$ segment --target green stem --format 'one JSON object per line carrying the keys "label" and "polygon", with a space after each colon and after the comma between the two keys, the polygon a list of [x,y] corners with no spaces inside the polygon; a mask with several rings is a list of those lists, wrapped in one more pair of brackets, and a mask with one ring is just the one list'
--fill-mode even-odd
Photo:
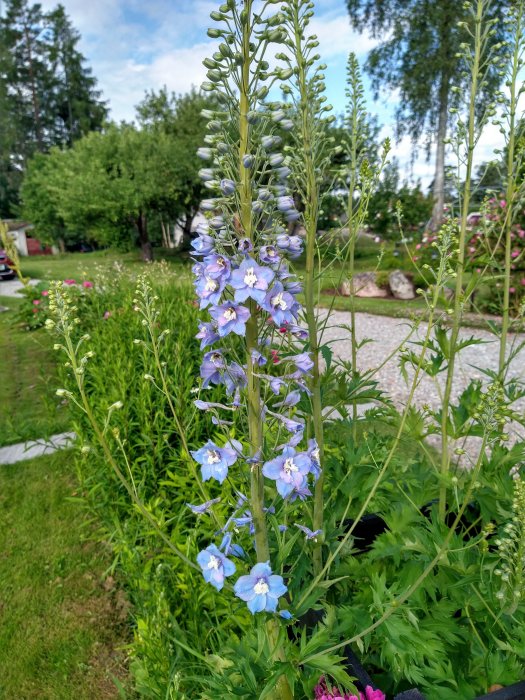
{"label": "green stem", "polygon": [[[242,70],[240,90],[240,101],[239,130],[240,136],[239,159],[240,197],[240,222],[243,234],[250,241],[254,242],[254,232],[252,220],[252,190],[251,171],[244,166],[243,158],[250,152],[250,126],[248,120],[248,114],[250,110],[250,73],[252,54],[250,47],[252,12],[253,0],[245,0],[243,11],[246,17],[242,25]],[[263,431],[261,417],[261,392],[260,381],[250,352],[258,346],[258,327],[257,304],[250,299],[250,318],[246,325],[247,402],[248,422],[251,457],[259,460],[263,447]],[[264,506],[264,483],[261,467],[261,461],[252,463],[250,478],[250,503],[254,532],[256,554],[258,563],[270,561],[270,552]],[[279,624],[274,618],[265,623],[265,628],[269,647],[279,661],[285,661],[285,655],[279,642],[280,632]],[[293,700],[293,695],[287,678],[283,674],[276,685],[274,696],[277,700]]]}
{"label": "green stem", "polygon": [[457,351],[456,347],[461,325],[464,299],[463,282],[464,276],[467,221],[469,211],[471,188],[471,182],[475,141],[476,116],[475,112],[482,47],[482,21],[484,4],[483,0],[478,0],[475,21],[475,33],[474,56],[472,68],[472,79],[470,92],[466,171],[461,214],[460,231],[458,243],[458,257],[456,273],[455,297],[453,319],[450,340],[450,351],[442,409],[442,416],[441,429],[442,434],[441,449],[441,479],[438,511],[440,519],[444,522],[447,505],[447,479],[450,468],[449,439],[448,430],[449,412]]}
{"label": "green stem", "polygon": [[519,2],[514,48],[512,59],[512,70],[510,84],[509,113],[509,137],[507,159],[506,213],[504,222],[505,240],[504,283],[504,295],[499,353],[498,374],[501,382],[504,378],[506,359],[507,334],[510,320],[510,304],[512,231],[513,218],[512,214],[516,184],[516,175],[514,159],[515,155],[515,140],[516,114],[518,103],[517,82],[520,65],[520,43],[522,28],[523,5]]}
{"label": "green stem", "polygon": [[[301,132],[301,141],[305,174],[305,211],[303,216],[306,232],[306,263],[304,283],[305,297],[305,314],[309,335],[310,348],[313,364],[311,378],[309,382],[312,410],[311,423],[318,448],[321,471],[314,490],[313,530],[322,530],[324,518],[324,433],[322,409],[320,363],[318,328],[315,309],[315,276],[317,227],[319,211],[319,189],[313,152],[312,136],[314,115],[311,102],[312,98],[308,89],[307,63],[303,50],[304,34],[301,30],[299,16],[299,2],[293,2],[294,39],[298,70],[299,103]],[[316,575],[322,570],[322,543],[315,543],[313,551],[313,568]]]}

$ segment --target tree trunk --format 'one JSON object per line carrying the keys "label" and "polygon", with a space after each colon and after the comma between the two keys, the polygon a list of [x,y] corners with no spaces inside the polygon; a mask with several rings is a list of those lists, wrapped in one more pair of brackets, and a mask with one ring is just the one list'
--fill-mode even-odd
{"label": "tree trunk", "polygon": [[150,242],[148,234],[147,221],[145,214],[140,213],[135,223],[138,232],[142,258],[144,262],[153,262],[153,251],[151,242]]}
{"label": "tree trunk", "polygon": [[193,220],[195,216],[196,211],[192,211],[186,213],[183,229],[183,237],[181,247],[182,250],[186,250],[190,248],[192,237],[191,233]]}
{"label": "tree trunk", "polygon": [[438,230],[443,222],[444,216],[445,194],[445,140],[447,132],[448,114],[449,77],[444,71],[441,77],[441,81],[439,93],[439,110],[434,181],[433,186],[433,208],[430,229],[434,231]]}
{"label": "tree trunk", "polygon": [[43,142],[41,126],[40,109],[36,86],[34,70],[34,66],[31,47],[31,38],[30,40],[28,25],[24,24],[24,33],[26,44],[28,63],[28,67],[31,85],[31,92],[33,108],[34,127],[34,131],[37,143],[38,151],[43,152]]}

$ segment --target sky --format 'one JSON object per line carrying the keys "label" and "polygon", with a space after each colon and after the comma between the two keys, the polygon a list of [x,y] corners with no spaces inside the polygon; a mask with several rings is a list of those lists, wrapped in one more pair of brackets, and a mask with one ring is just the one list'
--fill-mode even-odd
{"label": "sky", "polygon": [[[214,52],[215,42],[207,37],[206,29],[214,24],[208,16],[221,3],[216,0],[60,0],[82,38],[79,47],[92,69],[110,109],[110,117],[116,121],[133,119],[136,105],[141,101],[146,90],[158,90],[166,86],[170,92],[182,93],[200,85],[206,78],[202,60]],[[312,32],[318,35],[320,45],[318,50],[327,66],[326,74],[327,96],[337,115],[344,111],[346,62],[349,51],[355,52],[362,67],[369,51],[376,43],[366,34],[359,34],[351,28],[344,0],[317,0],[315,17],[311,25]],[[420,179],[424,187],[428,187],[432,179],[433,164],[427,161],[423,153],[411,164],[412,145],[407,138],[393,144],[392,155],[399,159],[402,178],[414,182]],[[394,114],[397,98],[396,94],[384,94],[375,102],[365,74],[364,78],[369,112],[377,116],[381,127],[380,138],[393,137]],[[493,148],[501,146],[501,138],[496,128],[489,126],[481,141],[477,161],[491,160]],[[56,0],[40,0],[44,9],[49,10],[57,4]]]}

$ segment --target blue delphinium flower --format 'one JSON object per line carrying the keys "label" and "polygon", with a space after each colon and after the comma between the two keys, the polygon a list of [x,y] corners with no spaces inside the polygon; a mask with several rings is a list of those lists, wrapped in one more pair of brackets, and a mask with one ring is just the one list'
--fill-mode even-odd
{"label": "blue delphinium flower", "polygon": [[206,274],[204,274],[195,280],[195,290],[200,299],[200,308],[203,309],[212,304],[218,304],[221,296],[226,284],[226,280],[223,276],[215,279]]}
{"label": "blue delphinium flower", "polygon": [[306,453],[296,452],[294,448],[286,446],[280,456],[264,464],[262,471],[263,475],[270,479],[275,480],[278,493],[284,498],[290,495],[295,489],[299,489],[306,484],[306,478],[311,468],[311,461]]}
{"label": "blue delphinium flower", "polygon": [[230,275],[231,267],[230,261],[222,255],[213,254],[205,257],[203,260],[204,266],[204,274],[213,279],[217,279],[221,278],[228,279]]}
{"label": "blue delphinium flower", "polygon": [[275,274],[270,268],[259,266],[252,258],[246,258],[241,264],[237,270],[233,271],[229,284],[235,291],[235,302],[243,302],[250,297],[259,303],[263,301],[269,285],[274,278]]}
{"label": "blue delphinium flower", "polygon": [[298,371],[291,376],[298,377],[301,375],[308,373],[314,366],[313,360],[311,358],[309,353],[305,352],[288,359],[290,359],[293,361]]}
{"label": "blue delphinium flower", "polygon": [[315,438],[313,438],[308,441],[308,448],[307,453],[310,458],[312,463],[311,472],[313,475],[316,482],[321,473],[320,457],[320,453],[319,449],[318,444]]}
{"label": "blue delphinium flower", "polygon": [[226,178],[221,180],[220,184],[220,188],[222,192],[226,197],[234,193],[236,189],[236,185],[234,181],[230,179]]}
{"label": "blue delphinium flower", "polygon": [[276,264],[280,262],[281,257],[278,251],[275,246],[271,245],[267,245],[260,248],[259,257],[261,262],[269,264]]}
{"label": "blue delphinium flower", "polygon": [[276,324],[280,326],[284,323],[290,323],[295,321],[299,309],[299,305],[291,294],[285,290],[281,282],[276,282],[265,296],[261,303],[262,307],[271,314],[272,318]]}
{"label": "blue delphinium flower", "polygon": [[221,384],[223,381],[223,373],[226,367],[226,363],[220,350],[215,350],[204,354],[202,363],[200,369],[200,375],[203,380],[203,388],[207,388],[210,384]]}
{"label": "blue delphinium flower", "polygon": [[232,332],[240,336],[244,335],[246,328],[246,323],[250,317],[250,311],[245,307],[229,301],[221,305],[214,307],[210,310],[210,315],[216,320],[219,337],[223,337]]}
{"label": "blue delphinium flower", "polygon": [[214,324],[207,322],[199,321],[199,331],[194,338],[201,340],[200,347],[201,350],[211,345],[217,341],[220,337]]}
{"label": "blue delphinium flower", "polygon": [[215,243],[214,239],[210,236],[206,234],[203,234],[192,240],[191,244],[195,251],[194,255],[195,254],[202,255],[207,255],[211,253],[214,249]]}
{"label": "blue delphinium flower", "polygon": [[201,568],[205,581],[212,584],[219,592],[223,587],[225,578],[234,574],[236,570],[235,564],[230,560],[218,549],[216,545],[212,544],[197,554],[197,561]]}
{"label": "blue delphinium flower", "polygon": [[234,593],[242,600],[247,602],[248,608],[252,614],[263,611],[270,612],[276,612],[279,597],[283,596],[287,592],[287,588],[281,576],[273,574],[269,562],[265,563],[258,563],[252,568],[249,575],[241,576],[234,585]]}
{"label": "blue delphinium flower", "polygon": [[216,498],[205,502],[205,503],[198,505],[193,505],[186,502],[186,506],[196,515],[201,515],[206,513],[210,510],[211,506],[219,502],[220,502],[220,498]]}
{"label": "blue delphinium flower", "polygon": [[296,527],[300,529],[306,536],[306,539],[316,541],[317,537],[321,534],[322,534],[322,530],[320,529],[313,531],[311,530],[307,527],[300,524],[296,523]]}
{"label": "blue delphinium flower", "polygon": [[191,451],[192,456],[201,466],[202,481],[206,481],[213,477],[222,484],[228,474],[228,468],[234,464],[237,460],[237,456],[236,451],[227,446],[221,448],[216,445],[212,441],[208,441],[203,447],[195,451]]}

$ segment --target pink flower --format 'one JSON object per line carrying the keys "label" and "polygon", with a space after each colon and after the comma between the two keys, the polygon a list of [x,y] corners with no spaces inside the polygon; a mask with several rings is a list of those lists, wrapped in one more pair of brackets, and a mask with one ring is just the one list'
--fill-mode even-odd
{"label": "pink flower", "polygon": [[43,290],[41,293],[42,296],[47,297],[49,293],[47,290]]}
{"label": "pink flower", "polygon": [[504,200],[500,200],[499,205],[501,208],[505,208],[506,206],[506,201]]}
{"label": "pink flower", "polygon": [[476,268],[476,273],[481,274],[481,270],[482,272],[481,268]]}
{"label": "pink flower", "polygon": [[510,287],[509,289],[509,293],[514,294],[516,291],[515,287]]}
{"label": "pink flower", "polygon": [[470,246],[469,249],[468,249],[470,253],[474,253],[476,252],[476,248],[472,246]]}
{"label": "pink flower", "polygon": [[91,288],[93,287],[93,283],[89,281],[85,280],[84,282],[83,280],[82,286],[85,288]]}
{"label": "pink flower", "polygon": [[38,306],[40,304],[40,300],[39,299],[35,299],[34,301],[33,299],[33,305]]}
{"label": "pink flower", "polygon": [[66,285],[71,286],[76,285],[76,281],[73,279],[67,279],[62,282]]}
{"label": "pink flower", "polygon": [[422,246],[422,245],[418,243],[415,247],[417,249],[415,250],[420,250]]}
{"label": "pink flower", "polygon": [[37,313],[38,312],[38,308],[34,308],[32,309],[33,313]]}
{"label": "pink flower", "polygon": [[103,317],[106,321],[111,315],[110,311],[105,311],[103,315]]}
{"label": "pink flower", "polygon": [[359,692],[359,696],[348,694],[343,694],[337,687],[329,688],[324,678],[321,678],[319,683],[314,690],[315,694],[315,700],[386,700],[386,695],[380,690],[376,690],[370,686],[366,686],[365,693]]}
{"label": "pink flower", "polygon": [[518,234],[520,238],[524,238],[525,236],[525,230],[520,230],[519,229]]}
{"label": "pink flower", "polygon": [[525,285],[525,278],[522,278],[521,281],[521,283],[524,287]]}
{"label": "pink flower", "polygon": [[514,258],[518,257],[520,253],[518,252],[520,251],[514,250],[513,252],[512,250],[511,257]]}

